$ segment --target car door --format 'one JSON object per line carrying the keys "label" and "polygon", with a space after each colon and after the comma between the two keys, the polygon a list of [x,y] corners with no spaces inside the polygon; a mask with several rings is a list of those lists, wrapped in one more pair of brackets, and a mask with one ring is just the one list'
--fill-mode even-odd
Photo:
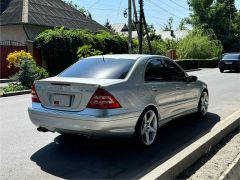
{"label": "car door", "polygon": [[159,58],[154,58],[156,59],[150,59],[147,63],[146,67],[145,68],[145,85],[150,93],[151,93],[159,112],[160,112],[161,119],[165,119],[171,116],[174,110],[175,102],[175,95],[176,87],[174,83],[170,81],[166,81],[165,78],[166,67],[163,63],[163,59]]}
{"label": "car door", "polygon": [[167,65],[169,70],[169,75],[172,83],[173,82],[175,85],[176,90],[175,93],[176,101],[175,105],[174,114],[180,114],[192,109],[196,106],[196,101],[198,101],[197,97],[198,93],[198,89],[195,84],[197,82],[191,82],[187,81],[187,75],[177,64],[170,60],[166,58],[165,57],[164,61]]}

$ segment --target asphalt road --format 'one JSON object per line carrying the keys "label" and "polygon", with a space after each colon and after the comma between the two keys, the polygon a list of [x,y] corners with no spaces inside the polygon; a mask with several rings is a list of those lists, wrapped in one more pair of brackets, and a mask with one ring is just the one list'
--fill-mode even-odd
{"label": "asphalt road", "polygon": [[55,179],[60,178],[69,179],[102,178],[121,179],[138,178],[150,171],[185,147],[211,130],[211,128],[224,118],[231,114],[240,108],[240,73],[219,73],[218,69],[204,69],[200,71],[195,71],[190,73],[198,76],[200,80],[204,80],[209,85],[210,101],[209,112],[205,118],[199,118],[193,115],[178,119],[161,128],[157,139],[157,143],[149,148],[142,149],[133,144],[131,139],[94,139],[89,140],[78,137],[73,137],[65,138],[57,133],[39,133],[30,121],[27,112],[27,108],[30,103],[30,95],[22,95],[11,97],[0,98],[0,175],[0,179]]}

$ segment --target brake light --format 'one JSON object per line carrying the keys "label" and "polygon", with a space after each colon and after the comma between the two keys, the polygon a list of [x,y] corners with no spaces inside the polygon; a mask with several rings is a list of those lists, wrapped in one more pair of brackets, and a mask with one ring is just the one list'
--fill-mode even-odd
{"label": "brake light", "polygon": [[40,103],[40,101],[37,94],[34,83],[32,86],[32,92],[31,90],[32,98],[32,102],[35,102]]}
{"label": "brake light", "polygon": [[100,109],[110,109],[121,108],[121,106],[117,100],[107,91],[103,89],[99,88],[98,88],[93,95],[90,100],[87,106],[87,108]]}

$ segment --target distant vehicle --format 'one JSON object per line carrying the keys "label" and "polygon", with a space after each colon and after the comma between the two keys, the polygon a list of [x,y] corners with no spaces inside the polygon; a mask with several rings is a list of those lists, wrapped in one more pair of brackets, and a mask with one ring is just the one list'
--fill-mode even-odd
{"label": "distant vehicle", "polygon": [[173,119],[181,116],[196,112],[202,116],[206,115],[208,107],[208,90],[206,84],[198,80],[196,76],[189,76],[182,68],[169,58],[163,56],[147,55],[106,55],[90,57],[80,60],[58,75],[44,80],[36,81],[32,88],[32,104],[28,110],[31,121],[38,127],[38,130],[43,132],[47,131],[58,132],[62,134],[80,134],[90,136],[123,135],[133,135],[141,145],[150,146],[155,140],[159,127]]}
{"label": "distant vehicle", "polygon": [[234,70],[238,72],[240,72],[240,52],[238,53],[228,53],[224,54],[222,58],[219,62],[219,68],[220,72],[224,72],[224,70]]}

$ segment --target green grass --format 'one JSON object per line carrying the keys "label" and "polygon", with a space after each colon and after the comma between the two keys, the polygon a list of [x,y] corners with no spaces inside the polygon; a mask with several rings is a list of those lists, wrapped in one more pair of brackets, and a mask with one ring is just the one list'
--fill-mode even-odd
{"label": "green grass", "polygon": [[2,87],[0,87],[0,95],[4,94],[2,93],[4,92]]}

